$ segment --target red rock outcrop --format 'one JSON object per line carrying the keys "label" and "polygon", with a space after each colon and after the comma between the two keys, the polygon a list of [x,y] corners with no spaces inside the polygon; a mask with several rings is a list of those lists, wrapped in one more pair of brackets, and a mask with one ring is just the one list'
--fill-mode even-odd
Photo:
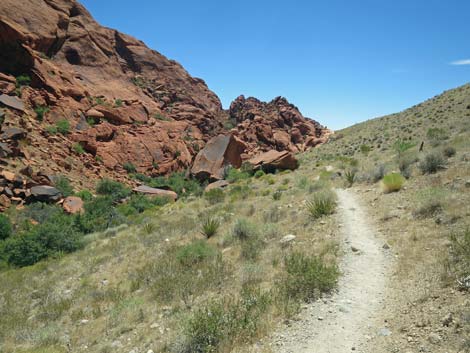
{"label": "red rock outcrop", "polygon": [[277,97],[268,103],[262,102],[257,99],[252,97],[246,98],[240,95],[236,100],[232,102],[229,110],[230,118],[238,124],[232,131],[249,146],[247,149],[252,156],[262,151],[268,151],[274,148],[279,151],[301,152],[309,148],[325,142],[330,132],[330,131],[315,121],[311,119],[303,117],[297,107],[291,104],[284,97]]}
{"label": "red rock outcrop", "polygon": [[245,144],[234,136],[229,134],[230,135],[220,135],[211,139],[201,151],[197,155],[191,170],[192,175],[198,179],[203,180],[220,180],[224,178],[225,168],[229,166],[240,168],[242,164],[241,156],[244,152],[246,148]]}
{"label": "red rock outcrop", "polygon": [[298,168],[298,163],[297,159],[293,156],[292,152],[286,151],[281,151],[271,150],[258,155],[247,162],[252,166],[255,171],[261,169],[267,172],[273,172],[277,170],[294,170]]}
{"label": "red rock outcrop", "polygon": [[[191,167],[195,157],[211,138],[227,131],[224,127],[231,118],[238,124],[232,131],[247,147],[245,159],[260,152],[272,149],[296,152],[324,141],[328,131],[309,119],[305,119],[295,107],[282,98],[278,98],[267,104],[252,98],[239,97],[232,105],[229,112],[223,110],[219,99],[201,79],[190,76],[181,65],[150,49],[141,41],[112,29],[100,26],[77,0],[1,0],[0,5],[0,113],[3,134],[11,128],[18,128],[25,132],[20,141],[2,135],[0,143],[0,158],[19,157],[22,165],[16,164],[16,170],[26,166],[52,174],[65,174],[76,184],[91,186],[97,178],[108,177],[129,182],[124,166],[132,166],[138,172],[153,175],[161,175]],[[64,120],[69,121],[70,133],[54,134],[53,125]]]}

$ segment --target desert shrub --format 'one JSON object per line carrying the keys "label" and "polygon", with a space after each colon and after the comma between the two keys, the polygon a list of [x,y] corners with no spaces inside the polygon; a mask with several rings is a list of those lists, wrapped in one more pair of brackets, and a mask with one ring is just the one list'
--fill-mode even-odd
{"label": "desert shrub", "polygon": [[57,127],[53,125],[50,125],[46,127],[45,130],[48,134],[52,135],[56,135],[58,132]]}
{"label": "desert shrub", "polygon": [[72,149],[74,152],[80,155],[80,154],[84,154],[85,152],[84,148],[83,147],[80,143],[75,143],[74,145],[73,143]]}
{"label": "desert shrub", "polygon": [[237,239],[242,241],[246,240],[250,237],[258,235],[257,234],[257,230],[256,226],[252,223],[245,219],[238,219],[235,223],[233,227],[232,232],[233,237]]}
{"label": "desert shrub", "polygon": [[[162,206],[168,203],[169,199],[165,197],[151,197],[141,194],[133,194],[126,203],[120,206],[124,206],[127,208],[126,212],[123,212],[124,215],[129,215],[141,213],[147,210],[157,206]],[[121,208],[118,209],[121,210]]]}
{"label": "desert shrub", "polygon": [[129,173],[134,173],[136,172],[136,168],[133,163],[129,162],[125,162],[127,163],[124,163],[123,168]]}
{"label": "desert shrub", "polygon": [[13,227],[12,229],[12,224],[10,220],[6,215],[2,214],[0,214],[0,240],[3,240],[9,237],[12,233]]}
{"label": "desert shrub", "polygon": [[44,116],[48,111],[49,113],[50,108],[46,106],[38,106],[34,108],[35,114],[36,112],[36,116],[39,121],[43,121],[44,117]]}
{"label": "desert shrub", "polygon": [[433,152],[428,154],[424,157],[424,159],[418,165],[419,169],[421,170],[422,174],[430,174],[435,173],[446,166],[446,162],[442,154],[438,152]]}
{"label": "desert shrub", "polygon": [[20,88],[24,86],[29,86],[31,83],[31,78],[29,75],[23,74],[16,77],[16,87],[19,88]]}
{"label": "desert shrub", "polygon": [[214,236],[217,232],[220,225],[220,220],[214,217],[208,217],[203,220],[201,227],[201,233],[208,238]]}
{"label": "desert shrub", "polygon": [[272,197],[274,201],[276,201],[280,200],[282,195],[282,191],[280,190],[275,190],[277,191],[273,192]]}
{"label": "desert shrub", "polygon": [[69,196],[73,194],[73,188],[70,183],[69,179],[63,176],[58,176],[54,183],[54,185],[62,194],[65,197]]}
{"label": "desert shrub", "polygon": [[209,259],[214,259],[217,255],[217,250],[210,246],[207,242],[202,240],[199,240],[194,242],[187,245],[183,246],[176,251],[176,258],[180,264],[186,267],[191,267]]}
{"label": "desert shrub", "polygon": [[26,231],[8,239],[6,244],[4,250],[8,263],[15,266],[27,266],[35,263],[48,256],[64,253],[68,253],[78,250],[82,245],[81,238],[82,234],[77,229],[74,218],[62,212],[55,212],[48,219],[37,225],[29,227]]}
{"label": "desert shrub", "polygon": [[204,193],[204,197],[209,203],[209,204],[213,205],[217,203],[223,202],[225,198],[225,194],[223,190],[219,188],[214,188],[216,189],[212,189]]}
{"label": "desert shrub", "polygon": [[275,184],[275,178],[274,180],[273,176],[269,175],[267,175],[264,179],[268,185],[272,185]]}
{"label": "desert shrub", "polygon": [[116,181],[105,178],[99,181],[96,187],[96,191],[99,195],[108,196],[114,201],[116,201],[125,198],[130,195],[131,191],[123,184]]}
{"label": "desert shrub", "polygon": [[311,193],[317,192],[325,189],[329,186],[328,182],[321,178],[320,179],[309,185],[308,192]]}
{"label": "desert shrub", "polygon": [[398,161],[398,165],[401,175],[408,179],[411,177],[411,166],[414,162],[415,161],[411,158],[400,157]]}
{"label": "desert shrub", "polygon": [[413,217],[420,219],[429,218],[433,217],[441,212],[446,201],[447,197],[446,193],[443,189],[437,188],[428,188],[430,189],[421,190],[418,195],[418,204],[416,208],[413,212]]}
{"label": "desert shrub", "polygon": [[76,193],[76,196],[81,198],[84,201],[89,201],[93,199],[93,195],[89,190],[85,189],[83,189]]}
{"label": "desert shrub", "polygon": [[360,147],[361,154],[362,152],[364,155],[368,155],[369,153],[372,149],[370,146],[363,144]]}
{"label": "desert shrub", "polygon": [[258,170],[254,173],[254,177],[258,179],[265,175],[265,172],[262,170]]}
{"label": "desert shrub", "polygon": [[114,106],[117,107],[122,107],[123,103],[122,99],[115,99]]}
{"label": "desert shrub", "polygon": [[429,128],[426,135],[427,137],[430,141],[432,145],[436,146],[436,145],[440,144],[441,141],[448,139],[448,134],[444,129],[440,128]]}
{"label": "desert shrub", "polygon": [[65,135],[69,134],[70,130],[70,123],[68,120],[64,119],[63,119],[56,122],[56,128],[59,133],[63,135]]}
{"label": "desert shrub", "polygon": [[346,182],[348,187],[351,187],[354,183],[356,179],[357,170],[346,170],[344,174]]}
{"label": "desert shrub", "polygon": [[43,223],[49,219],[53,218],[57,214],[61,213],[62,209],[59,206],[55,205],[38,202],[30,204],[26,206],[24,210],[18,214],[18,223],[22,223],[27,222],[28,224],[31,219],[39,223]]}
{"label": "desert shrub", "polygon": [[234,185],[230,187],[229,193],[233,201],[236,200],[240,199],[244,200],[248,198],[251,194],[251,190],[249,186],[247,185]]}
{"label": "desert shrub", "polygon": [[241,243],[241,252],[240,254],[242,258],[249,261],[253,261],[257,260],[259,256],[265,245],[263,241],[259,235],[253,235],[249,237],[246,240]]}
{"label": "desert shrub", "polygon": [[402,187],[405,181],[405,179],[401,174],[397,173],[392,173],[385,175],[382,180],[382,185],[384,193],[387,193],[399,191]]}
{"label": "desert shrub", "polygon": [[225,178],[228,182],[233,183],[238,182],[238,181],[250,178],[250,174],[247,172],[231,167],[230,166],[226,172],[226,176]]}
{"label": "desert shrub", "polygon": [[27,234],[19,235],[14,237],[10,237],[6,242],[3,251],[8,263],[11,265],[19,267],[30,266],[47,257],[47,251],[32,232]]}
{"label": "desert shrub", "polygon": [[308,212],[313,219],[317,219],[323,216],[333,214],[335,210],[336,206],[336,201],[334,195],[330,192],[325,191],[321,192],[318,192],[314,195],[313,199],[307,202],[306,206]]}
{"label": "desert shrub", "polygon": [[204,190],[202,185],[198,181],[194,179],[190,179],[186,178],[184,172],[176,172],[167,177],[160,176],[162,177],[153,178],[147,177],[143,175],[139,176],[135,176],[140,180],[144,182],[151,187],[169,189],[177,193],[181,197],[189,196],[190,195],[201,196]]}
{"label": "desert shrub", "polygon": [[[468,282],[470,280],[466,277],[470,277],[470,228],[468,228],[462,232],[454,232],[451,236],[451,261],[454,267],[454,269],[458,277],[466,278]],[[464,289],[470,290],[470,286]]]}
{"label": "desert shrub", "polygon": [[245,288],[242,292],[239,299],[220,301],[213,300],[207,303],[202,307],[196,310],[187,321],[184,331],[185,339],[183,345],[178,351],[186,353],[192,352],[195,353],[203,353],[216,352],[221,345],[230,347],[237,342],[245,342],[255,337],[262,323],[262,319],[270,304],[270,299],[268,293],[263,293],[258,289]]}
{"label": "desert shrub", "polygon": [[110,227],[116,226],[125,223],[126,219],[120,214],[113,204],[113,198],[110,196],[99,196],[85,203],[84,207],[85,213],[76,216],[76,221],[79,228],[85,234],[97,231],[102,231]]}
{"label": "desert shrub", "polygon": [[370,173],[369,177],[369,181],[375,183],[379,181],[384,177],[385,173],[385,166],[382,164],[376,166],[375,167]]}
{"label": "desert shrub", "polygon": [[310,302],[318,298],[322,293],[331,291],[336,284],[339,272],[336,266],[327,266],[320,258],[313,256],[309,256],[300,252],[293,252],[286,256],[284,261],[285,273],[280,283],[280,290],[283,297],[287,300]]}
{"label": "desert shrub", "polygon": [[454,147],[448,146],[444,148],[443,151],[444,156],[448,158],[453,157],[456,153],[456,149]]}
{"label": "desert shrub", "polygon": [[214,254],[209,256],[209,250],[201,245],[196,245],[196,250],[191,246],[190,249],[183,247],[176,247],[168,249],[168,251],[153,261],[148,262],[144,267],[136,272],[132,284],[134,290],[147,285],[156,301],[167,304],[174,301],[178,303],[181,301],[189,305],[194,298],[213,288],[219,287],[227,274],[228,270],[224,262],[220,253],[214,249]]}

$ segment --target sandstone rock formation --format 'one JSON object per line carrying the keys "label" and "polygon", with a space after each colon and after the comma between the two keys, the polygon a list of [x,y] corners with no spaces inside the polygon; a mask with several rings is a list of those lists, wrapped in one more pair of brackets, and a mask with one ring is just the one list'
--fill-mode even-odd
{"label": "sandstone rock formation", "polygon": [[191,170],[192,175],[201,180],[220,180],[224,178],[225,167],[231,166],[237,168],[241,167],[242,163],[241,155],[245,151],[246,147],[244,143],[232,135],[220,135],[211,139],[201,151],[197,155]]}
{"label": "sandstone rock formation", "polygon": [[[271,149],[297,152],[325,141],[328,131],[315,122],[303,117],[297,109],[281,97],[269,103],[263,103],[253,98],[238,97],[228,112],[223,110],[219,99],[202,80],[189,75],[181,65],[148,48],[141,41],[112,29],[101,27],[77,0],[1,0],[0,5],[0,118],[1,126],[0,157],[8,168],[18,170],[27,166],[48,174],[66,174],[75,185],[91,187],[96,179],[107,177],[130,183],[124,166],[130,166],[138,172],[150,175],[161,175],[190,168],[196,155],[212,137],[227,133],[230,120],[236,125],[231,132],[247,146],[243,159]],[[54,133],[54,126],[66,120],[71,130],[60,134]],[[14,166],[8,166],[10,157],[19,157]],[[11,135],[12,129],[21,129],[22,135]]]}
{"label": "sandstone rock formation", "polygon": [[148,196],[163,197],[168,198],[173,201],[176,201],[178,195],[174,192],[170,190],[166,190],[162,189],[154,188],[144,185],[142,185],[133,189],[134,192],[147,195]]}
{"label": "sandstone rock formation", "polygon": [[295,170],[298,166],[298,161],[291,152],[287,151],[281,151],[271,150],[258,155],[247,162],[252,166],[255,171],[261,169],[267,172],[273,172],[276,170]]}
{"label": "sandstone rock formation", "polygon": [[325,142],[330,132],[330,131],[313,120],[303,117],[298,108],[291,104],[284,97],[277,97],[268,103],[262,102],[253,97],[247,98],[243,96],[239,96],[231,105],[229,110],[230,118],[238,124],[233,132],[247,143],[250,154],[253,155],[261,151],[266,151],[273,149],[280,151],[286,150],[292,152],[300,152]]}

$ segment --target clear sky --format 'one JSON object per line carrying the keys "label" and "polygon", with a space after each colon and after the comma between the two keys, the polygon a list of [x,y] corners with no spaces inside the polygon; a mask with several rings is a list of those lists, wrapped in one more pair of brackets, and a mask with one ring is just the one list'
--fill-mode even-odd
{"label": "clear sky", "polygon": [[194,76],[203,78],[211,89],[220,97],[225,108],[240,94],[266,100],[282,95],[298,106],[304,115],[314,118],[331,128],[337,129],[371,118],[400,111],[446,90],[467,83],[470,77],[470,0],[239,0],[235,1],[213,0],[80,0],[101,24],[114,28],[143,40],[148,46],[179,62]]}

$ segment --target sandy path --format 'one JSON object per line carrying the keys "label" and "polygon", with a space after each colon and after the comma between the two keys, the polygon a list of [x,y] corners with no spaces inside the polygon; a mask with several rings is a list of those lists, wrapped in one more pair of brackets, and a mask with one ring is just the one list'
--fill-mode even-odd
{"label": "sandy path", "polygon": [[388,335],[387,329],[381,329],[378,314],[382,305],[389,261],[382,242],[376,237],[376,231],[370,222],[366,213],[361,207],[356,195],[351,190],[337,190],[338,202],[338,216],[342,225],[342,248],[345,253],[340,266],[342,273],[338,286],[338,292],[327,298],[308,306],[301,314],[300,319],[274,336],[273,350],[277,352],[290,353],[310,352],[315,353],[335,353],[356,352],[373,353],[367,351],[365,344],[370,338],[378,334]]}

